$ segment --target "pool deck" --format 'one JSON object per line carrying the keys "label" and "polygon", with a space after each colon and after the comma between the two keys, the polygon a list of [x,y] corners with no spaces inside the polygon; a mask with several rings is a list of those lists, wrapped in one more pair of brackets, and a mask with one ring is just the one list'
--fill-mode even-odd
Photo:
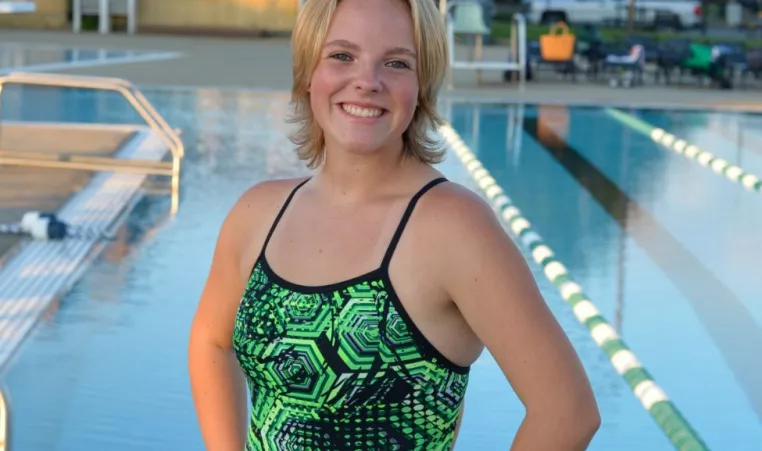
{"label": "pool deck", "polygon": [[[93,33],[73,34],[68,32],[0,30],[0,42],[19,42],[34,45],[58,45],[64,47],[100,48],[162,51],[182,53],[181,58],[56,70],[63,73],[125,78],[139,86],[168,86],[179,87],[286,91],[290,89],[291,78],[289,41],[285,38],[271,38],[267,39],[142,35],[130,36],[119,34],[103,36]],[[555,74],[544,71],[539,76],[539,80],[528,83],[524,92],[519,91],[517,84],[502,82],[500,71],[484,71],[483,85],[478,86],[474,71],[459,71],[454,72],[453,90],[443,92],[443,96],[486,101],[515,101],[588,105],[616,105],[621,106],[720,109],[736,109],[762,111],[762,88],[754,87],[725,91],[705,86],[698,86],[688,79],[680,86],[656,85],[647,81],[646,85],[629,89],[610,87],[605,80],[590,82],[580,76],[577,83],[558,78]],[[504,60],[507,54],[507,47],[491,46],[485,49],[484,56],[485,60]],[[458,59],[465,58],[469,49],[458,45],[456,52]]]}

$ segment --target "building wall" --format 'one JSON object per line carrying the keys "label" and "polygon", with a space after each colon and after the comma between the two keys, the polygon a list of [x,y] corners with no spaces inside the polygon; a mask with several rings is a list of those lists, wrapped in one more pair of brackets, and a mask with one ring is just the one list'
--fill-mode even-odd
{"label": "building wall", "polygon": [[290,32],[295,23],[299,0],[159,0],[155,1],[145,1],[139,4],[139,28],[147,30],[216,32],[228,34],[250,34]]}
{"label": "building wall", "polygon": [[[187,33],[244,34],[290,33],[295,23],[299,0],[138,0],[138,29],[148,32],[160,31]],[[54,29],[69,28],[68,12],[71,0],[36,0],[37,12],[30,14],[0,14],[0,27],[43,29]]]}

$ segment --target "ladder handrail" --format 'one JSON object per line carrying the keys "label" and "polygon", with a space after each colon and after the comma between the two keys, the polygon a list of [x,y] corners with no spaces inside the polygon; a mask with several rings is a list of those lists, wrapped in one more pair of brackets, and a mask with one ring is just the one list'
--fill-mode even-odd
{"label": "ladder handrail", "polygon": [[[504,70],[518,70],[519,74],[519,90],[524,92],[526,77],[527,49],[526,42],[526,19],[521,13],[514,13],[512,19],[512,23],[510,39],[511,43],[510,45],[511,49],[510,54],[512,61],[507,66],[517,65],[518,69],[510,68],[499,62],[488,67],[488,69],[493,69],[503,67]],[[453,23],[452,10],[459,5],[474,3],[474,0],[440,0],[439,3],[440,12],[444,21],[446,30],[450,66],[447,76],[448,81],[447,85],[449,89],[452,89],[452,72],[454,64],[462,62],[455,60],[455,45]],[[477,69],[477,63],[470,65],[469,69]],[[458,67],[464,68],[461,64]]]}
{"label": "ladder handrail", "polygon": [[153,130],[160,134],[174,155],[180,157],[184,157],[184,147],[182,141],[150,103],[129,81],[118,78],[83,76],[21,72],[13,72],[4,76],[0,76],[0,94],[2,94],[2,87],[6,84],[18,84],[48,86],[69,87],[86,89],[107,90],[116,91],[124,96]]}
{"label": "ladder handrail", "polygon": [[[526,79],[527,53],[526,30],[526,20],[523,14],[519,13],[515,13],[512,17],[511,38],[511,52],[516,52],[517,61],[519,66],[519,77],[520,89],[523,90],[525,86]],[[517,38],[518,47],[516,50],[514,44]]]}
{"label": "ladder handrail", "polygon": [[3,88],[5,84],[15,84],[88,89],[114,91],[122,95],[138,113],[148,125],[168,147],[172,155],[172,214],[176,213],[179,205],[179,185],[180,163],[185,154],[185,147],[177,134],[151,104],[133,84],[126,80],[118,78],[99,77],[21,72],[13,72],[4,76],[0,76],[0,103],[2,99]]}
{"label": "ladder handrail", "polygon": [[9,409],[5,394],[5,390],[1,387],[0,389],[0,451],[8,451],[10,447],[8,439],[8,431],[10,422],[9,419]]}

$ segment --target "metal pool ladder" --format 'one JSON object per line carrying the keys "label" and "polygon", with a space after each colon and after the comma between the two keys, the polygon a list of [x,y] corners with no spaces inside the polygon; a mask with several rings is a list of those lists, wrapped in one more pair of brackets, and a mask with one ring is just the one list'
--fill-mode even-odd
{"label": "metal pool ladder", "polygon": [[8,431],[10,423],[9,414],[9,410],[4,390],[0,387],[0,451],[9,451],[10,447],[8,437]]}
{"label": "metal pool ladder", "polygon": [[141,174],[166,176],[171,178],[171,214],[175,214],[179,207],[180,171],[181,161],[185,152],[183,143],[175,132],[142,94],[129,82],[123,79],[115,78],[64,75],[60,74],[23,73],[16,72],[0,77],[0,106],[4,85],[11,84],[88,89],[108,91],[114,91],[122,95],[145,121],[150,129],[155,132],[172,153],[172,162],[137,160],[108,157],[99,157],[69,154],[47,154],[7,151],[0,150],[0,165],[9,165],[96,171],[128,172]]}
{"label": "metal pool ladder", "polygon": [[[447,89],[453,89],[453,76],[452,71],[456,69],[476,71],[478,83],[481,84],[481,70],[494,70],[518,73],[519,91],[525,91],[527,58],[526,27],[526,21],[523,15],[519,13],[514,14],[511,22],[510,43],[510,49],[507,61],[486,61],[482,59],[483,48],[482,43],[482,33],[490,31],[482,20],[483,11],[480,3],[469,0],[439,0],[439,8],[445,22],[448,47],[449,69],[447,76]],[[458,31],[474,35],[476,40],[475,61],[457,60],[455,54],[455,35]],[[478,16],[469,16],[468,20],[479,22],[466,24],[467,30],[458,30],[456,20],[450,13],[460,6],[466,8],[472,14],[478,14]]]}

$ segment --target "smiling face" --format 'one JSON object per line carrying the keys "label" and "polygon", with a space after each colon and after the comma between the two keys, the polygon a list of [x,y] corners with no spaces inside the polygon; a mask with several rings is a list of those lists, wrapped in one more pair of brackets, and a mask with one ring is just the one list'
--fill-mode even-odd
{"label": "smiling face", "polygon": [[402,149],[402,135],[409,126],[415,112],[419,93],[413,24],[409,6],[403,0],[341,0],[336,8],[316,67],[309,84],[310,104],[314,118],[323,131],[328,152],[349,152],[355,154],[366,154],[386,150],[393,151]]}

